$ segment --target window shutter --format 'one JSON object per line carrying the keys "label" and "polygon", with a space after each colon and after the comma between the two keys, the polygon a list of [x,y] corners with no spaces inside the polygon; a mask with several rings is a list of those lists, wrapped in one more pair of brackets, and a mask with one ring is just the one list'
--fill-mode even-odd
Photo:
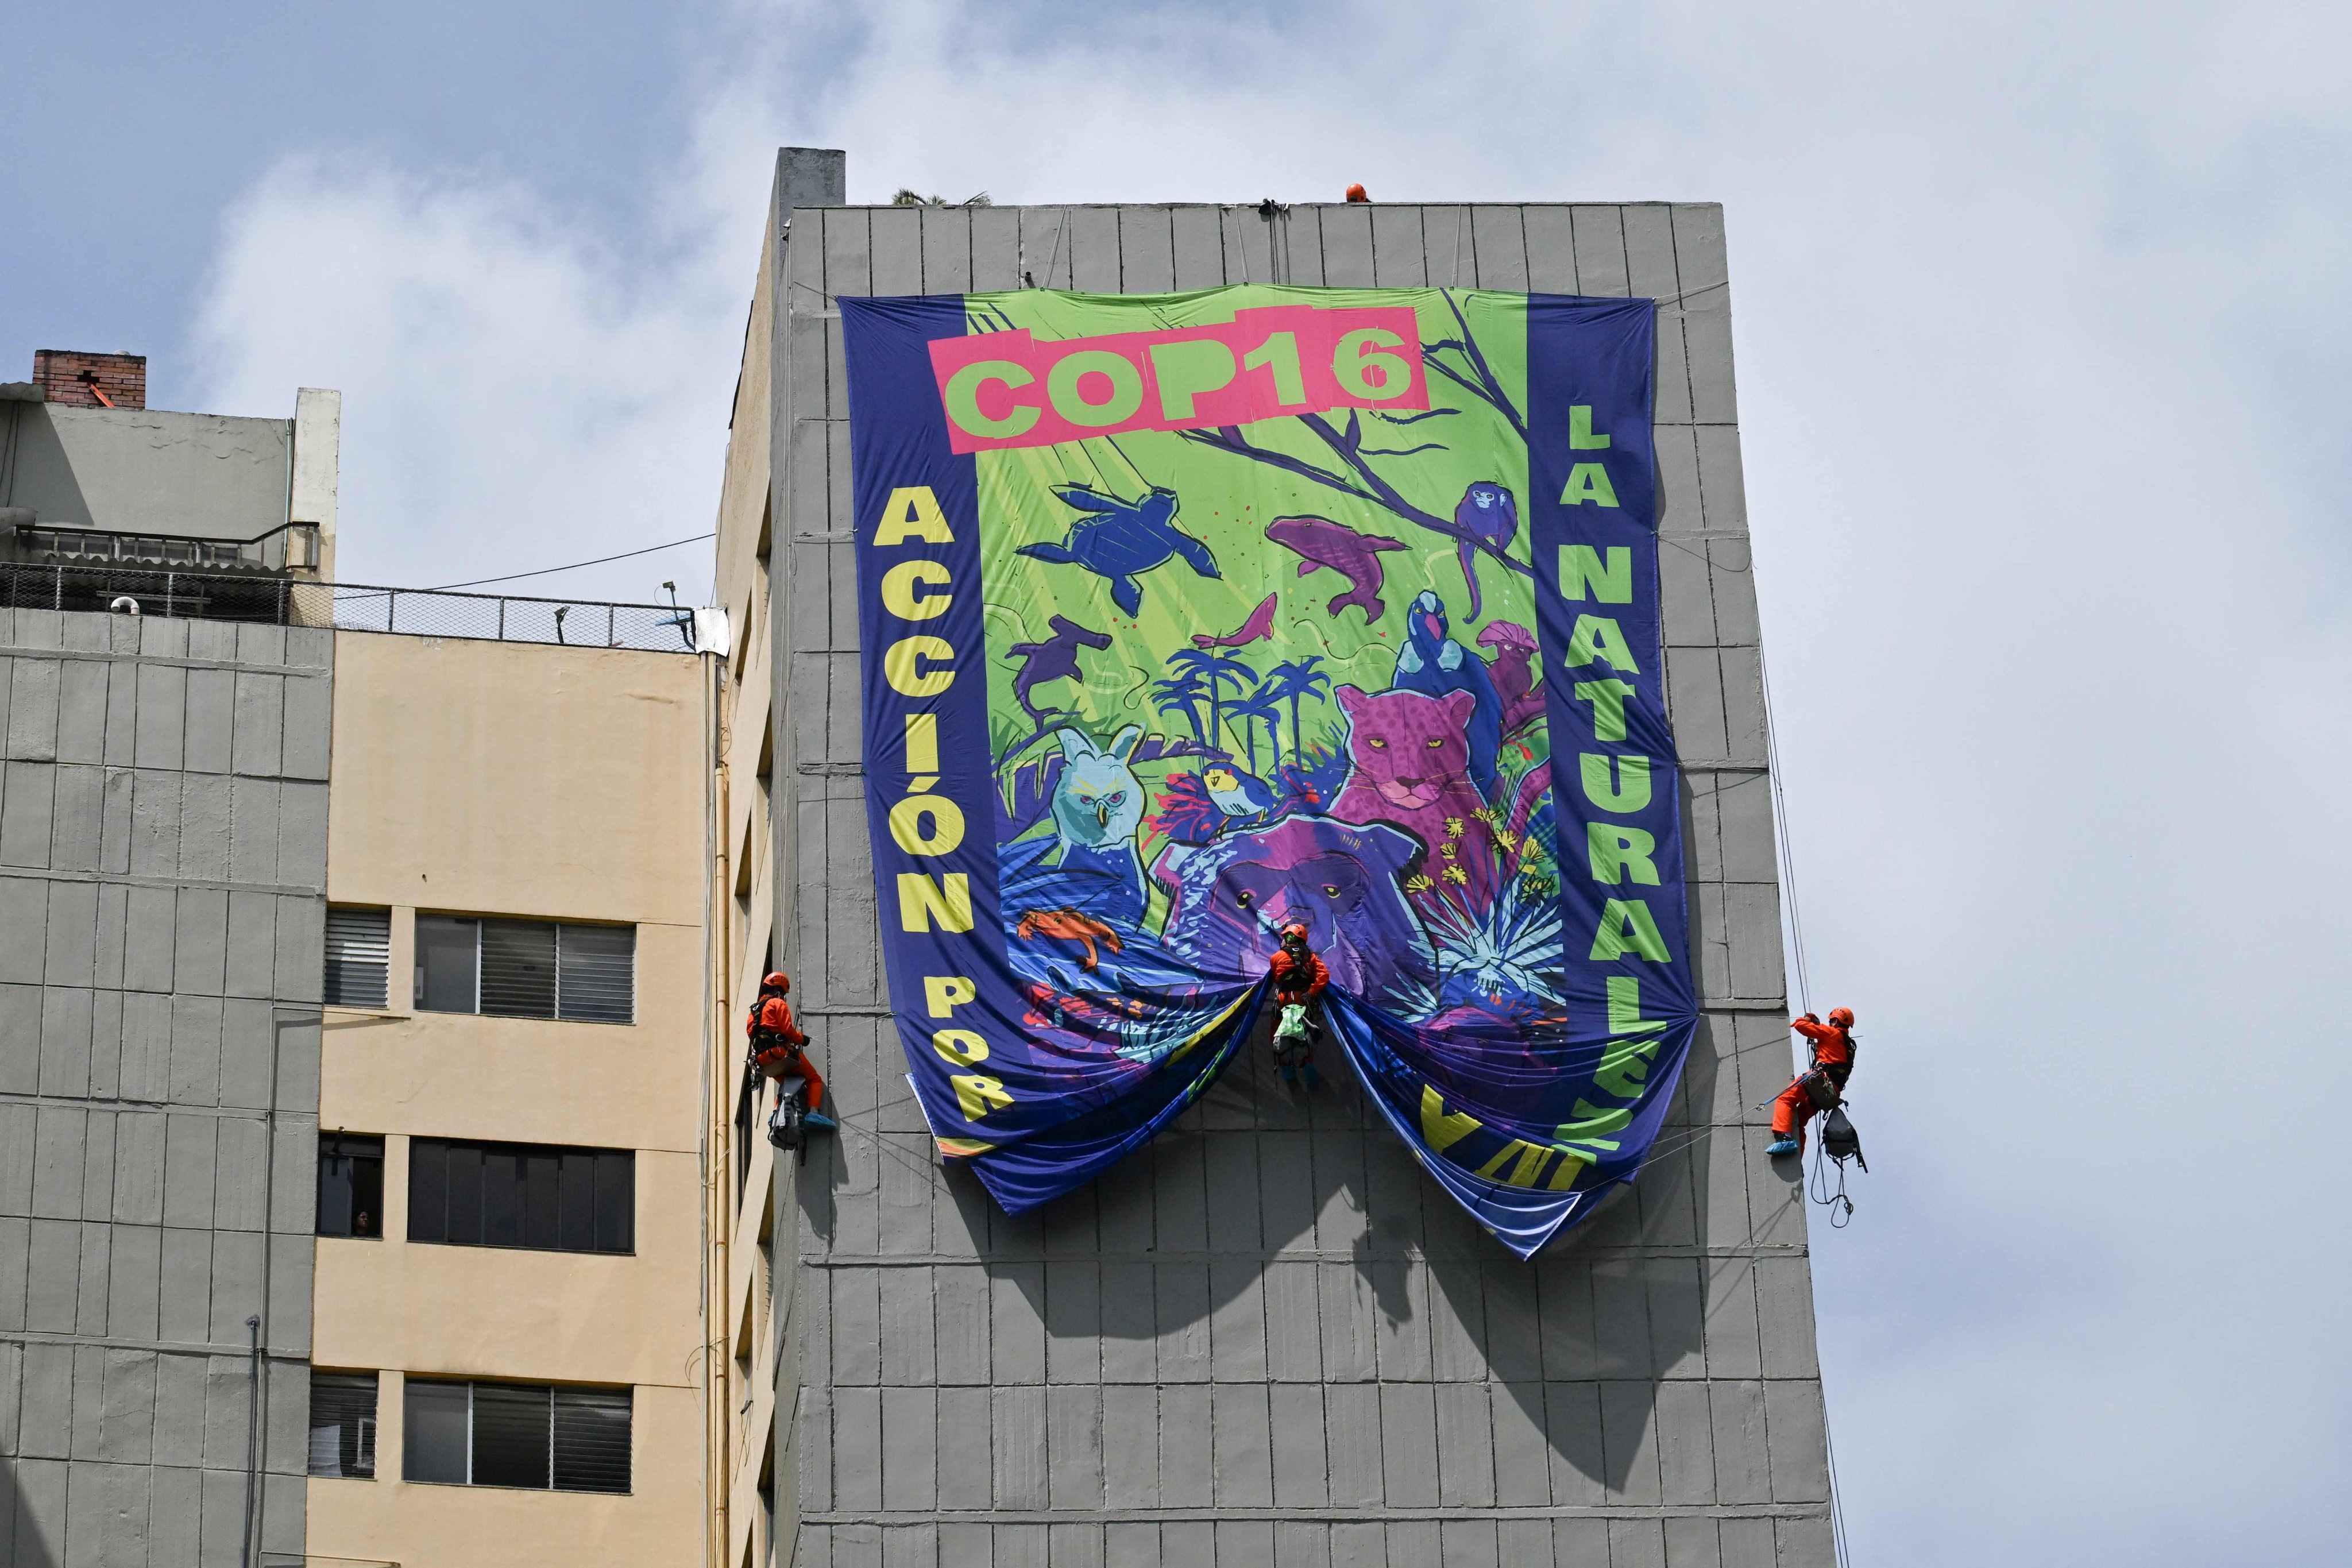
{"label": "window shutter", "polygon": [[471,1479],[473,1485],[545,1489],[550,1485],[550,1388],[545,1385],[521,1385],[478,1382],[473,1384],[473,1437]]}
{"label": "window shutter", "polygon": [[374,1475],[374,1433],[379,1377],[374,1373],[313,1373],[310,1381],[309,1473],[313,1476],[366,1479]]}
{"label": "window shutter", "polygon": [[556,1016],[556,929],[551,923],[486,920],[480,921],[480,1012],[485,1015],[550,1018]]}
{"label": "window shutter", "polygon": [[331,907],[326,915],[324,999],[328,1005],[381,1008],[387,1005],[389,957],[389,910]]}
{"label": "window shutter", "polygon": [[409,1482],[468,1483],[468,1438],[470,1388],[467,1383],[429,1381],[410,1377],[405,1381],[404,1396],[404,1429],[402,1479]]}
{"label": "window shutter", "polygon": [[625,1024],[633,1022],[635,927],[566,925],[560,928],[560,983],[558,990],[559,1015],[564,1019]]}
{"label": "window shutter", "polygon": [[556,1489],[616,1493],[630,1491],[632,1391],[565,1387],[554,1390],[553,1435],[553,1484]]}

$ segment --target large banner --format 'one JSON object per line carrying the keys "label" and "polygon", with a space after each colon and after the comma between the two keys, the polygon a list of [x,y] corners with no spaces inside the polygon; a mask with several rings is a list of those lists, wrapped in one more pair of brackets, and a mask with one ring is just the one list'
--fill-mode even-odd
{"label": "large banner", "polygon": [[1651,421],[1654,314],[1651,301],[1428,289],[1350,290],[1248,286],[1154,298],[1039,292],[844,300],[863,675],[865,771],[892,1002],[914,1085],[943,1155],[967,1161],[1003,1207],[1016,1213],[1084,1184],[1177,1117],[1253,1039],[1280,925],[1302,920],[1332,974],[1331,1037],[1389,1124],[1477,1220],[1524,1258],[1637,1171],[1664,1113],[1695,1028],[1675,760],[1663,695]]}

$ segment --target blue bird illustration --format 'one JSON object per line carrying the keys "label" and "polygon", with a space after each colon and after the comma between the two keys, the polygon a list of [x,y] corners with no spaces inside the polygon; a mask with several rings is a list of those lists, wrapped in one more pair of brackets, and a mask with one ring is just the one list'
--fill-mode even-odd
{"label": "blue bird illustration", "polygon": [[1135,578],[1181,554],[1201,577],[1215,579],[1222,575],[1208,546],[1173,525],[1180,500],[1174,491],[1157,486],[1139,501],[1129,502],[1078,484],[1055,486],[1056,496],[1087,516],[1072,522],[1062,543],[1033,543],[1021,547],[1016,553],[1049,563],[1076,564],[1108,580],[1114,602],[1126,616],[1137,615],[1141,605],[1141,588]]}
{"label": "blue bird illustration", "polygon": [[1256,816],[1272,808],[1278,798],[1274,789],[1265,782],[1231,765],[1214,764],[1204,769],[1201,777],[1213,803],[1228,819]]}
{"label": "blue bird illustration", "polygon": [[1492,795],[1501,739],[1502,703],[1487,663],[1451,637],[1444,604],[1434,593],[1425,591],[1415,597],[1408,612],[1408,640],[1397,655],[1393,688],[1440,697],[1455,690],[1469,692],[1475,707],[1465,728],[1471,775],[1482,794]]}

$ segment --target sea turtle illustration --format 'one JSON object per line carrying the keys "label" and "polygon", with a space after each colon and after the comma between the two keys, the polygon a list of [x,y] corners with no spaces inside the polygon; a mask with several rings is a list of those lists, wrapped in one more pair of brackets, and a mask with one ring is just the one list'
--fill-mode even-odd
{"label": "sea turtle illustration", "polygon": [[1129,502],[1078,484],[1054,486],[1055,493],[1067,504],[1088,515],[1072,523],[1062,543],[1034,543],[1020,547],[1017,553],[1049,563],[1076,564],[1108,580],[1114,602],[1124,614],[1134,616],[1141,607],[1141,589],[1135,578],[1181,554],[1202,578],[1222,577],[1209,546],[1177,529],[1173,521],[1180,503],[1175,491],[1155,486],[1141,500]]}

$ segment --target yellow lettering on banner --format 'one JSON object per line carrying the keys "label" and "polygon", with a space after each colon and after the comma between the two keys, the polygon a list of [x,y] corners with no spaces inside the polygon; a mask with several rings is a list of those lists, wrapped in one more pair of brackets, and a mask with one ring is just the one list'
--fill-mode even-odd
{"label": "yellow lettering on banner", "polygon": [[898,873],[898,882],[902,931],[912,933],[929,933],[936,918],[940,929],[952,932],[971,931],[974,923],[967,873],[950,873],[937,879],[929,874]]}
{"label": "yellow lettering on banner", "polygon": [[935,775],[940,773],[937,714],[930,712],[911,712],[904,715],[907,772],[913,775]]}
{"label": "yellow lettering on banner", "polygon": [[960,1106],[968,1121],[980,1121],[996,1108],[1013,1104],[1013,1098],[1003,1089],[1001,1080],[990,1077],[976,1075],[950,1075],[949,1081],[953,1088]]}
{"label": "yellow lettering on banner", "polygon": [[[1534,1187],[1554,1152],[1549,1146],[1533,1144],[1522,1140],[1513,1139],[1475,1173],[1479,1176],[1518,1187]],[[1515,1156],[1517,1162],[1507,1175],[1497,1174],[1505,1161]]]}
{"label": "yellow lettering on banner", "polygon": [[952,668],[923,669],[923,661],[929,660],[944,666],[955,657],[953,648],[944,638],[925,635],[898,639],[884,652],[883,666],[887,682],[895,690],[908,697],[932,697],[946,691],[952,683],[956,673]]}
{"label": "yellow lettering on banner", "polygon": [[887,819],[894,842],[909,855],[937,856],[949,854],[961,846],[965,834],[965,819],[959,805],[947,796],[930,794],[909,794],[892,805]]}
{"label": "yellow lettering on banner", "polygon": [[967,976],[926,976],[924,981],[928,1013],[933,1018],[950,1017],[954,1007],[971,1003],[977,998],[976,983]]}
{"label": "yellow lettering on banner", "polygon": [[1421,1103],[1421,1121],[1423,1136],[1433,1152],[1441,1152],[1483,1125],[1475,1118],[1465,1113],[1449,1112],[1433,1087],[1424,1082]]}
{"label": "yellow lettering on banner", "polygon": [[1552,1179],[1548,1184],[1548,1190],[1558,1192],[1570,1190],[1578,1176],[1591,1162],[1590,1156],[1580,1151],[1561,1147],[1558,1150],[1562,1157]]}
{"label": "yellow lettering on banner", "polygon": [[895,488],[886,502],[874,542],[877,546],[897,545],[913,538],[941,544],[954,542],[952,532],[930,487],[925,486]]}
{"label": "yellow lettering on banner", "polygon": [[924,594],[922,585],[942,586],[950,583],[951,575],[945,563],[927,557],[901,562],[885,573],[878,587],[883,607],[893,616],[914,621],[929,620],[945,613],[951,604],[950,594]]}
{"label": "yellow lettering on banner", "polygon": [[987,1059],[991,1051],[984,1038],[975,1032],[961,1029],[945,1029],[934,1033],[932,1042],[935,1051],[945,1059],[958,1066],[971,1067]]}

